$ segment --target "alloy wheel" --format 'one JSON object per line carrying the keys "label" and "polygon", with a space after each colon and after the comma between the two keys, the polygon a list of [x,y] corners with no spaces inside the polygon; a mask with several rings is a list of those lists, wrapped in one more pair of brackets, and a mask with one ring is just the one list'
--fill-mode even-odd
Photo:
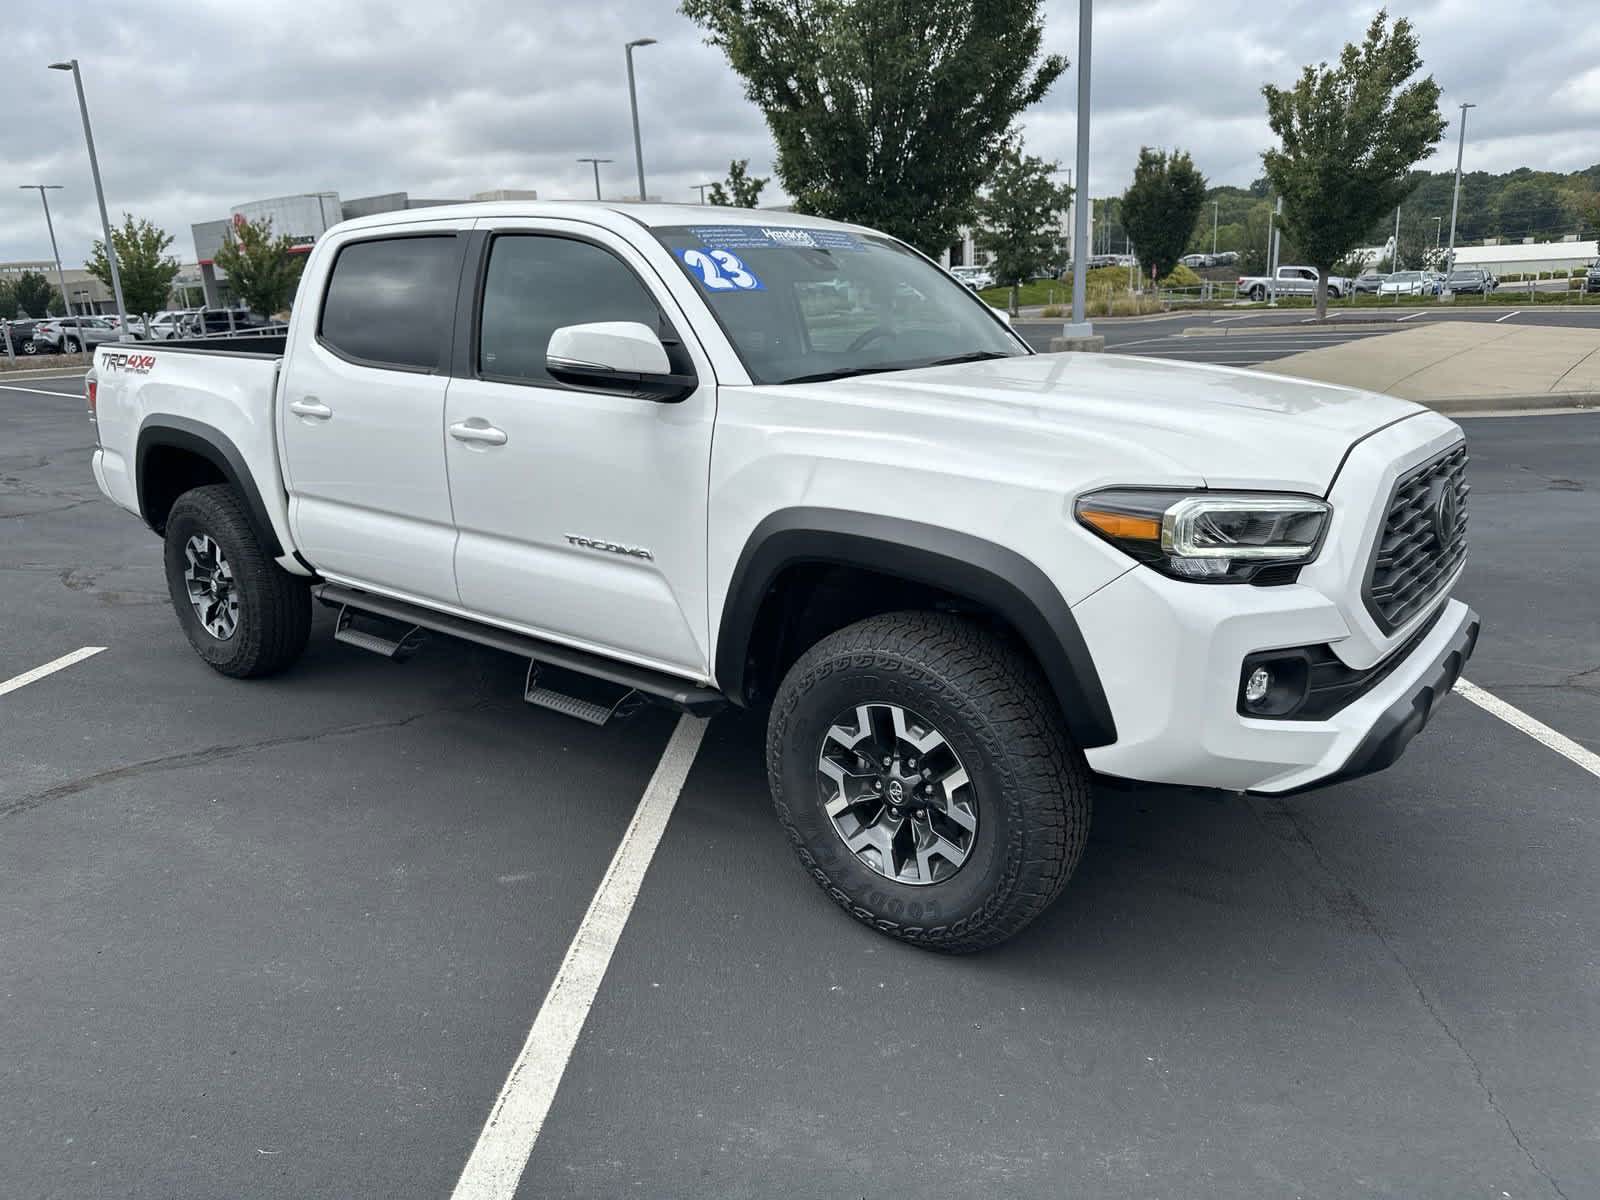
{"label": "alloy wheel", "polygon": [[900,883],[918,886],[946,881],[968,860],[976,840],[979,816],[978,801],[966,769],[942,733],[914,712],[898,704],[876,701],[859,704],[838,714],[822,738],[817,759],[819,798],[837,835],[862,864],[875,873]]}
{"label": "alloy wheel", "polygon": [[218,544],[208,534],[198,533],[189,537],[185,546],[186,565],[184,577],[189,600],[202,625],[210,635],[220,641],[226,641],[234,635],[238,624],[239,600],[231,568]]}

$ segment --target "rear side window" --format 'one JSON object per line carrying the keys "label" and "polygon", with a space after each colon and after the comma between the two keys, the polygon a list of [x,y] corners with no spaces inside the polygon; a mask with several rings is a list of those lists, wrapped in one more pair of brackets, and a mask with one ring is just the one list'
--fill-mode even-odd
{"label": "rear side window", "polygon": [[660,312],[654,300],[633,272],[611,253],[591,243],[549,235],[501,235],[492,243],[484,290],[479,345],[479,370],[483,375],[560,387],[546,372],[545,359],[551,335],[558,327],[589,322],[639,322],[656,331],[660,328]]}
{"label": "rear side window", "polygon": [[452,325],[457,277],[457,247],[454,235],[392,238],[354,243],[341,249],[334,264],[323,305],[319,335],[324,344],[343,356],[370,365],[436,370],[441,364],[445,336]]}

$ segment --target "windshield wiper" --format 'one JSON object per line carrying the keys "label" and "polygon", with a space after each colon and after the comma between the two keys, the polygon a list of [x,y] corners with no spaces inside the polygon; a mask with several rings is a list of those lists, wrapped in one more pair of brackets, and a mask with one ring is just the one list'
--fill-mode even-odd
{"label": "windshield wiper", "polygon": [[869,374],[898,371],[908,369],[903,365],[888,365],[884,366],[840,368],[828,371],[791,377],[781,381],[782,384],[793,384],[829,381]]}
{"label": "windshield wiper", "polygon": [[924,365],[930,367],[949,365],[1013,357],[1014,355],[992,350],[981,350],[935,360]]}

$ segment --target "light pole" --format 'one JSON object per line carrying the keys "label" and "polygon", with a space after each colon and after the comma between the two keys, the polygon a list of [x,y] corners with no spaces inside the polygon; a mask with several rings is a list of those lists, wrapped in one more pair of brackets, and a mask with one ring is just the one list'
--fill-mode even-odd
{"label": "light pole", "polygon": [[642,38],[626,43],[625,52],[636,159],[638,189],[640,203],[646,200],[646,188],[640,131],[634,67],[633,62],[633,52],[636,47],[656,44],[656,38]]}
{"label": "light pole", "polygon": [[714,182],[698,183],[691,186],[699,191],[699,204],[705,205],[705,192],[708,187],[714,186]]}
{"label": "light pole", "polygon": [[[1089,181],[1090,84],[1092,13],[1092,0],[1079,0],[1079,15],[1076,177],[1079,188],[1087,188]],[[1086,337],[1092,335],[1092,325],[1086,318],[1086,282],[1088,251],[1088,212],[1086,206],[1078,204],[1074,214],[1073,249],[1074,268],[1073,281],[1072,320],[1063,333],[1070,337]]]}
{"label": "light pole", "polygon": [[1463,102],[1460,106],[1461,116],[1458,144],[1458,155],[1453,192],[1451,218],[1451,231],[1446,259],[1448,265],[1453,266],[1462,165],[1464,150],[1464,140],[1467,110],[1477,105]]}
{"label": "light pole", "polygon": [[1213,246],[1212,257],[1215,259],[1217,252],[1218,219],[1219,201],[1214,199],[1213,240]]}
{"label": "light pole", "polygon": [[1398,272],[1400,268],[1400,232],[1401,208],[1397,205],[1395,224],[1393,251],[1391,257],[1391,272]]}
{"label": "light pole", "polygon": [[1440,248],[1442,236],[1441,231],[1443,216],[1435,216],[1434,219],[1436,223],[1436,251]]}
{"label": "light pole", "polygon": [[51,190],[61,190],[63,185],[35,185],[19,185],[21,190],[38,190],[42,201],[52,248],[52,253],[58,276],[58,281],[67,315],[74,315],[68,295],[65,280],[47,200],[46,191]]}
{"label": "light pole", "polygon": [[608,158],[586,157],[580,157],[576,161],[589,163],[593,165],[595,193],[595,197],[597,201],[602,199],[598,166],[603,163],[610,163],[614,161]]}
{"label": "light pole", "polygon": [[103,228],[105,253],[109,267],[119,322],[118,340],[128,340],[127,316],[117,261],[93,139],[88,110],[77,59],[65,62],[49,64],[49,69],[68,71],[72,74],[80,107],[86,142]]}

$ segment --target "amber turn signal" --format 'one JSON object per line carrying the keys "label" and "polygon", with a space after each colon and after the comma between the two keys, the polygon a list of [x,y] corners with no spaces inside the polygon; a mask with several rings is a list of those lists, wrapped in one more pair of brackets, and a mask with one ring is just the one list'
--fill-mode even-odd
{"label": "amber turn signal", "polygon": [[1077,513],[1080,519],[1109,537],[1127,539],[1158,541],[1161,534],[1161,523],[1159,518],[1118,513],[1083,508]]}

